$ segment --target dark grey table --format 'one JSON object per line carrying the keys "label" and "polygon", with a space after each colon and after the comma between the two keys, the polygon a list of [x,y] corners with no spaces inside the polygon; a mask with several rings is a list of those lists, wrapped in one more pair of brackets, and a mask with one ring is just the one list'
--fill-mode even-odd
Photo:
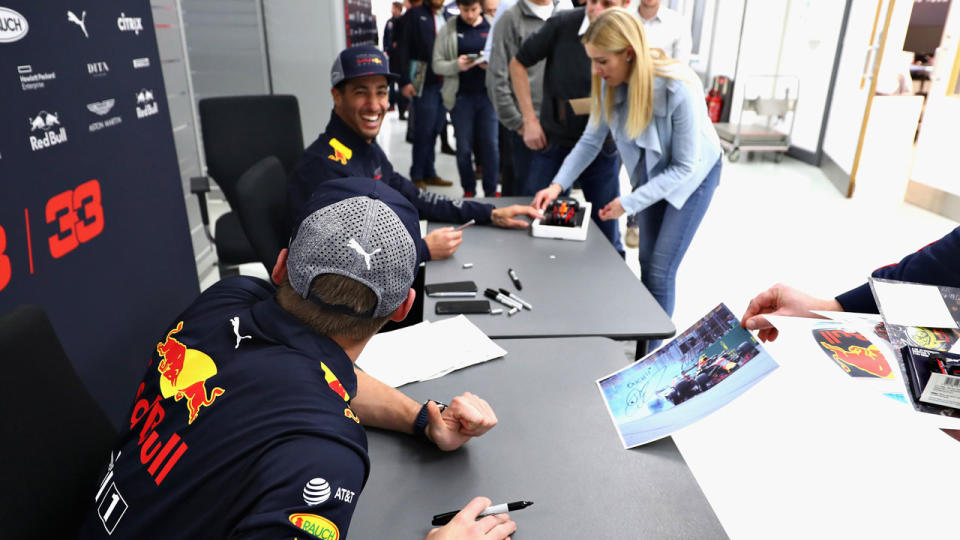
{"label": "dark grey table", "polygon": [[[514,292],[533,306],[533,311],[524,310],[512,316],[502,315],[468,315],[469,319],[492,338],[568,337],[595,336],[641,341],[671,337],[675,332],[674,325],[652,296],[627,266],[597,226],[591,220],[586,242],[536,238],[527,230],[504,229],[491,226],[471,226],[464,231],[464,241],[450,259],[427,262],[425,283],[473,280],[479,287],[477,299],[481,299],[484,288],[504,288]],[[435,314],[435,302],[455,298],[428,298],[424,302],[424,320],[437,320],[444,317]],[[499,206],[529,203],[530,198],[479,199]],[[519,292],[506,273],[509,267],[516,271],[523,287]],[[429,230],[450,225],[431,222]],[[473,268],[463,269],[463,263],[473,263]],[[492,307],[504,307],[492,301]]]}
{"label": "dark grey table", "polygon": [[432,515],[460,508],[475,496],[484,495],[498,503],[519,500],[534,500],[534,506],[511,514],[518,525],[517,539],[593,538],[598,539],[726,538],[725,532],[670,437],[632,450],[624,450],[594,380],[623,367],[622,348],[614,342],[603,338],[496,340],[508,353],[507,357],[467,368],[435,380],[404,386],[403,391],[415,399],[446,399],[471,390],[491,403],[500,421],[497,427],[454,452],[443,452],[409,435],[368,429],[371,472],[356,509],[349,532],[349,538],[422,539],[429,529]]}

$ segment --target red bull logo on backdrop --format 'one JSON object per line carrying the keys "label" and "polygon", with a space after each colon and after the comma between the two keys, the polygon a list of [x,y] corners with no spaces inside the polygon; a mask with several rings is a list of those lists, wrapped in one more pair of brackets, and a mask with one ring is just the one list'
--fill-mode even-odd
{"label": "red bull logo on backdrop", "polygon": [[858,332],[850,332],[840,329],[813,329],[813,335],[817,342],[827,355],[831,357],[839,367],[852,377],[872,377],[890,379],[894,377],[889,364],[877,347]]}
{"label": "red bull logo on backdrop", "polygon": [[174,397],[175,401],[186,400],[190,424],[197,418],[201,407],[206,407],[212,404],[216,398],[226,391],[220,387],[215,387],[208,394],[205,384],[207,379],[217,374],[216,364],[208,355],[198,350],[189,348],[172,336],[182,330],[184,322],[180,321],[166,336],[165,341],[157,344],[157,351],[161,359],[157,370],[161,374],[160,385],[161,393],[164,399]]}

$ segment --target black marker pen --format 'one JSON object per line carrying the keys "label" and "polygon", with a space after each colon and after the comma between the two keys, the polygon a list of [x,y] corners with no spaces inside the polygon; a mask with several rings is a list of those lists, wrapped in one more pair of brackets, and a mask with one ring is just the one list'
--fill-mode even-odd
{"label": "black marker pen", "polygon": [[518,290],[522,290],[522,285],[515,271],[511,268],[508,269],[508,274],[513,283]]}
{"label": "black marker pen", "polygon": [[[535,504],[529,501],[518,501],[516,502],[505,503],[491,506],[486,509],[477,516],[479,518],[490,515],[499,514],[523,509]],[[453,511],[433,516],[432,524],[434,526],[445,525],[454,518],[459,511]]]}

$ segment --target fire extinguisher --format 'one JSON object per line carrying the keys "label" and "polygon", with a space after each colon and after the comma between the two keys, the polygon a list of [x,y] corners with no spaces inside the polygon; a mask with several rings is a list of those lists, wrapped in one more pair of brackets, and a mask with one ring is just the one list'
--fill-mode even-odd
{"label": "fire extinguisher", "polygon": [[723,97],[721,92],[719,79],[715,78],[713,85],[706,98],[706,103],[710,120],[714,123],[719,123],[721,114],[723,107]]}

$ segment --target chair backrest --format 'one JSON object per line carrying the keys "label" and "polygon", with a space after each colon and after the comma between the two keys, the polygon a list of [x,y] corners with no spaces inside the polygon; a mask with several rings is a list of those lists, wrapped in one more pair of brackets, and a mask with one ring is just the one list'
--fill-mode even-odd
{"label": "chair backrest", "polygon": [[257,162],[241,176],[236,185],[237,195],[237,203],[234,208],[245,234],[258,258],[270,274],[280,252],[288,243],[286,213],[286,191],[287,175],[280,160],[272,155]]}
{"label": "chair backrest", "polygon": [[201,99],[198,107],[208,175],[220,186],[232,208],[236,207],[235,185],[240,176],[255,163],[268,156],[276,156],[283,165],[284,170],[289,173],[297,163],[304,149],[298,102],[295,96],[285,95],[261,95],[209,98]]}
{"label": "chair backrest", "polygon": [[0,318],[0,410],[0,431],[5,441],[0,447],[0,521],[4,538],[28,538],[38,536],[39,526],[48,527],[54,522],[58,536],[73,538],[94,500],[99,472],[107,463],[117,435],[115,429],[76,374],[43,310],[36,306],[19,306]]}

